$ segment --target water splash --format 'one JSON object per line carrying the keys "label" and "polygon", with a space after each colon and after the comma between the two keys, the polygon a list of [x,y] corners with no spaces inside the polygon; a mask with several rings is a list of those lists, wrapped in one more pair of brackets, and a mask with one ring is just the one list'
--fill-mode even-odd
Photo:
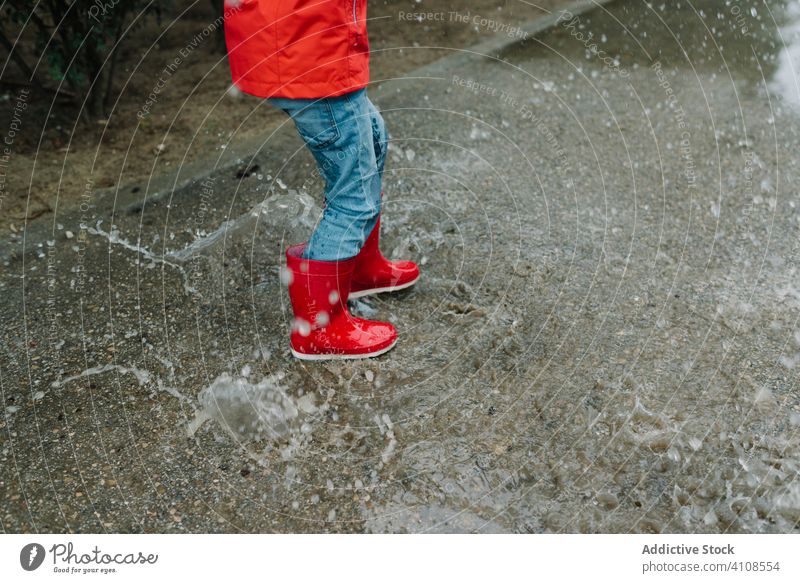
{"label": "water splash", "polygon": [[283,378],[282,373],[269,376],[257,383],[251,383],[245,378],[235,378],[224,372],[209,386],[202,391],[198,397],[200,408],[194,420],[188,426],[189,437],[193,436],[206,419],[213,419],[231,435],[237,442],[281,441],[301,429],[300,408],[287,393],[281,382]]}

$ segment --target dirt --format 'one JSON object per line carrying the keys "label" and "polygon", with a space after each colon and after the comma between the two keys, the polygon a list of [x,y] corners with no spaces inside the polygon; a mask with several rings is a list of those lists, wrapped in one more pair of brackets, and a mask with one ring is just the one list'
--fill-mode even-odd
{"label": "dirt", "polygon": [[[5,168],[5,196],[0,202],[0,231],[19,232],[27,222],[43,216],[55,222],[59,213],[75,207],[86,189],[147,193],[159,179],[167,188],[178,173],[197,174],[220,159],[225,150],[247,150],[280,123],[283,116],[254,97],[229,93],[230,79],[222,38],[212,24],[217,17],[209,1],[175,1],[173,13],[131,31],[124,44],[116,86],[117,96],[107,118],[87,122],[71,99],[49,94],[30,94],[16,124],[14,139]],[[499,32],[495,29],[506,25],[513,35],[513,27],[568,4],[563,0],[519,1],[473,0],[467,9],[461,3],[448,0],[369,2],[371,61],[373,85],[401,75]],[[14,109],[24,90],[23,79],[13,64],[5,68],[1,100],[9,105],[4,123],[11,129]],[[165,76],[165,68],[194,44],[192,48],[176,70]],[[28,47],[28,62],[36,62],[36,57]],[[157,89],[161,77],[166,81]]]}

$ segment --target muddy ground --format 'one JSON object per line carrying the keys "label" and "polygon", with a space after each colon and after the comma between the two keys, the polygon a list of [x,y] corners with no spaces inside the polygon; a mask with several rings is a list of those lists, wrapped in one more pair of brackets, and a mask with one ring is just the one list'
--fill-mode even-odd
{"label": "muddy ground", "polygon": [[353,303],[353,312],[394,322],[401,333],[398,348],[375,360],[328,364],[299,363],[288,354],[289,307],[279,275],[283,247],[304,239],[318,217],[319,182],[310,159],[288,124],[278,127],[251,159],[151,201],[78,209],[46,233],[8,244],[2,279],[3,353],[0,377],[5,414],[0,433],[2,528],[10,532],[796,532],[800,521],[800,401],[796,381],[800,345],[797,241],[800,120],[791,72],[796,58],[797,3],[711,2],[670,7],[620,1],[561,23],[535,38],[521,38],[495,56],[460,55],[376,87],[370,94],[383,111],[393,138],[387,167],[384,248],[388,256],[413,258],[422,265],[423,278],[412,290]]}

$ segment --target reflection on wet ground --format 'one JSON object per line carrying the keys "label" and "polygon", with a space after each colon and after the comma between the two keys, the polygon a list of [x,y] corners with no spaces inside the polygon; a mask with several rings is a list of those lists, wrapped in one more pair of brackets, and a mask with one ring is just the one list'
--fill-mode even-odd
{"label": "reflection on wet ground", "polygon": [[770,77],[770,87],[783,98],[797,106],[800,106],[800,86],[798,82],[798,71],[800,71],[800,3],[792,2],[786,4],[786,18],[780,20],[777,38],[779,38],[779,50],[775,70]]}

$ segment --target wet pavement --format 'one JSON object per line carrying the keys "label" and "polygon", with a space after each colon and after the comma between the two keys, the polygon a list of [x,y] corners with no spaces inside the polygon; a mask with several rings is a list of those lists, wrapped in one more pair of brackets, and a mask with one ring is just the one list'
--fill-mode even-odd
{"label": "wet pavement", "polygon": [[795,382],[800,349],[798,262],[800,110],[798,86],[800,4],[776,2],[613,3],[572,19],[566,14],[552,30],[487,56],[464,53],[370,90],[393,134],[386,179],[384,250],[390,258],[411,257],[422,264],[423,279],[411,290],[356,302],[354,312],[395,322],[401,334],[397,348],[376,360],[328,364],[295,362],[288,353],[289,306],[279,275],[283,248],[306,237],[319,214],[319,178],[289,125],[268,136],[253,159],[151,201],[129,192],[114,204],[87,191],[85,207],[6,245],[2,277],[2,347],[0,378],[5,416],[0,425],[2,527],[5,532],[272,532],[792,532],[800,522],[800,396]]}

